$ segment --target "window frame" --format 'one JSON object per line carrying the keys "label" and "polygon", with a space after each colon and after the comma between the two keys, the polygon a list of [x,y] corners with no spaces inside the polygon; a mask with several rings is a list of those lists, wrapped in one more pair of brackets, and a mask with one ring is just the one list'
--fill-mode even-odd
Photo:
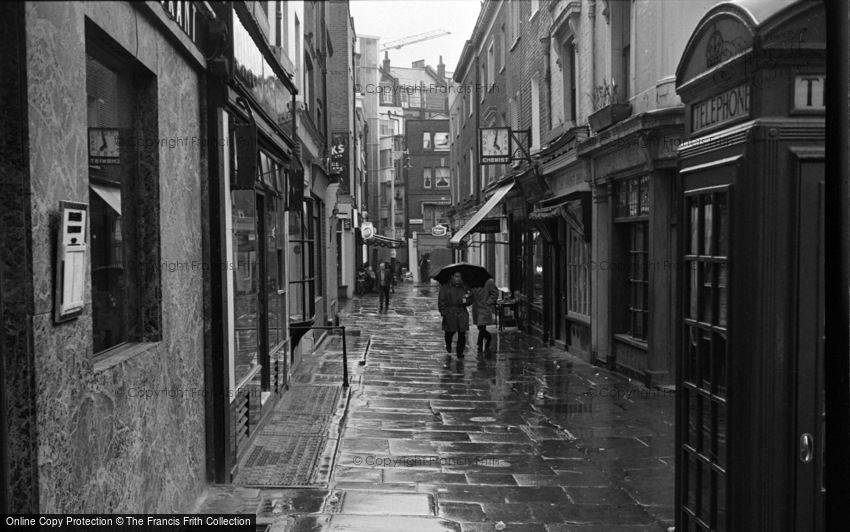
{"label": "window frame", "polygon": [[[101,364],[118,356],[146,352],[146,345],[160,341],[162,336],[160,231],[148,232],[142,230],[143,226],[159,227],[160,206],[159,189],[159,150],[141,146],[135,139],[145,138],[158,128],[157,76],[147,70],[110,38],[92,25],[87,24],[85,30],[86,76],[86,110],[97,99],[89,93],[88,77],[92,75],[90,64],[94,63],[117,78],[116,86],[123,86],[123,94],[115,93],[115,109],[122,109],[126,123],[122,124],[118,116],[113,117],[114,123],[104,123],[98,108],[94,122],[90,112],[87,118],[87,128],[118,129],[120,157],[119,165],[87,164],[89,207],[88,211],[90,259],[89,281],[92,310],[92,361]],[[121,211],[104,234],[112,237],[104,240],[114,242],[116,221],[120,224],[120,261],[121,283],[116,287],[123,300],[121,331],[117,341],[100,347],[96,346],[99,331],[104,331],[98,324],[99,301],[95,289],[101,282],[96,278],[95,251],[96,244],[94,198],[99,198],[106,207],[105,213],[115,209],[92,185],[106,185],[119,189]],[[141,200],[135,192],[139,190],[151,190],[152,194]],[[116,312],[101,309],[101,314],[105,320]],[[115,290],[107,289],[105,293],[109,302]],[[111,178],[115,171],[122,175],[119,182]],[[111,271],[112,264],[103,267],[105,272]]]}

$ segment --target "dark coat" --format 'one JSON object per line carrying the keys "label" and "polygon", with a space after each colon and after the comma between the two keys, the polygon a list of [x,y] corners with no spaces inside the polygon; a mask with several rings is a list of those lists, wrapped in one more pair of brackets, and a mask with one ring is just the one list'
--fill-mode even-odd
{"label": "dark coat", "polygon": [[472,290],[473,294],[472,318],[475,325],[491,325],[495,323],[494,312],[495,314],[495,304],[500,294],[494,280],[491,278],[486,281],[484,286],[480,288],[475,288]]}
{"label": "dark coat", "polygon": [[450,282],[441,285],[438,298],[438,308],[440,313],[443,317],[442,322],[442,329],[447,332],[466,332],[469,328],[469,315],[466,307],[472,303],[471,296],[464,304],[463,299],[468,289],[464,286],[454,286]]}

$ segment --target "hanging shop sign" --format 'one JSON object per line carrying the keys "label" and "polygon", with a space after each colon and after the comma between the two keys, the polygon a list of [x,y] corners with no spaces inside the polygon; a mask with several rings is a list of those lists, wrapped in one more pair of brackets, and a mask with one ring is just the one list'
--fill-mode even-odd
{"label": "hanging shop sign", "polygon": [[360,226],[361,235],[363,240],[368,240],[374,237],[375,233],[373,225],[371,222],[362,222]]}
{"label": "hanging shop sign", "polygon": [[332,134],[330,152],[331,150],[330,163],[330,175],[336,177],[339,184],[340,193],[349,193],[348,141],[349,137],[348,132],[337,132]]}
{"label": "hanging shop sign", "polygon": [[750,108],[750,86],[746,83],[694,104],[691,110],[691,131],[695,133],[701,130],[727,123],[749,116]]}

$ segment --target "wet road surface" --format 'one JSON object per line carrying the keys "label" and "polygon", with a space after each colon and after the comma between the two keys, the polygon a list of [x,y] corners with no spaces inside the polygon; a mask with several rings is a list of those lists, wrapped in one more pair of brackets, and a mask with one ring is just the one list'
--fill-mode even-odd
{"label": "wet road surface", "polygon": [[494,333],[492,358],[476,357],[476,331],[470,331],[464,360],[446,354],[436,305],[437,286],[405,284],[392,295],[389,311],[379,312],[376,294],[350,300],[340,314],[341,324],[371,337],[364,367],[349,363],[353,373],[350,403],[344,420],[332,472],[327,490],[271,490],[247,492],[225,487],[217,494],[220,507],[208,500],[204,511],[238,509],[237,498],[251,497],[244,510],[257,503],[257,514],[270,520],[272,530],[318,531],[323,530],[399,531],[462,530],[620,531],[665,530],[673,521],[673,395],[659,390],[649,390],[607,370],[591,366],[560,349],[546,345],[513,328]]}

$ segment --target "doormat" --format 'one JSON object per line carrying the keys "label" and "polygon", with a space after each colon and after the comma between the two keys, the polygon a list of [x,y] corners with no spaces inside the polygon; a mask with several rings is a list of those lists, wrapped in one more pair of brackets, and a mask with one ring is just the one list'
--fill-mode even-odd
{"label": "doormat", "polygon": [[319,457],[325,447],[341,392],[341,386],[298,385],[292,387],[276,406],[257,434],[238,469],[234,484],[255,487],[304,487],[314,485],[312,481]]}

